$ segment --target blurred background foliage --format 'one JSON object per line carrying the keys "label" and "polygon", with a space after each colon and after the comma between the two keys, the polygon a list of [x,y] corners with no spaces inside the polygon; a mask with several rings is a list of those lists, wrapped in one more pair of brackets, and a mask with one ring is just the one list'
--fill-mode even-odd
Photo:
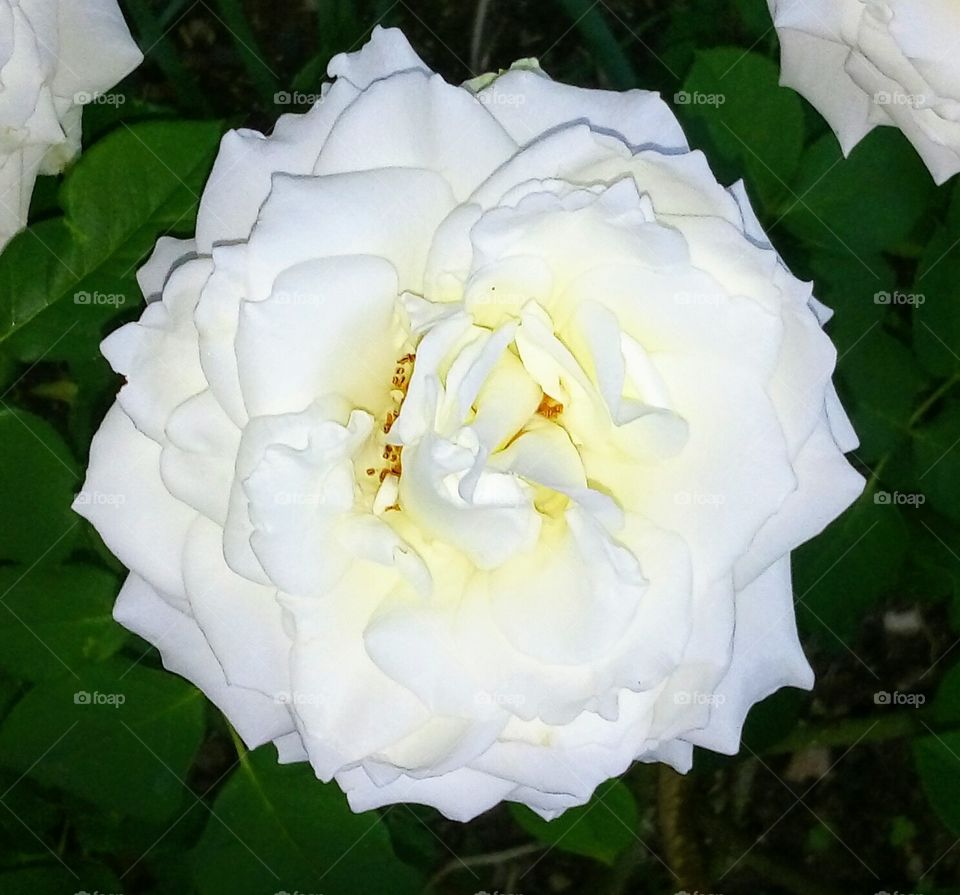
{"label": "blurred background foliage", "polygon": [[[764,0],[566,0],[453,2],[449,0],[127,0],[121,3],[147,62],[85,118],[87,153],[62,179],[41,178],[28,230],[0,258],[0,753],[0,893],[98,892],[264,895],[268,893],[674,893],[960,893],[960,411],[960,183],[937,188],[902,136],[891,128],[874,131],[845,161],[823,120],[792,91],[778,87],[777,43]],[[753,710],[738,757],[699,753],[690,776],[645,765],[602,787],[591,803],[548,825],[523,808],[502,806],[465,826],[413,805],[353,816],[336,786],[319,785],[305,765],[278,767],[271,746],[247,754],[217,712],[186,681],[162,671],[156,653],[109,618],[123,572],[86,524],[69,511],[93,432],[119,385],[96,348],[104,334],[140,312],[134,273],[160,235],[192,233],[198,198],[223,131],[228,125],[269,129],[279,113],[305,109],[334,53],[359,47],[376,23],[401,26],[429,64],[454,83],[532,55],[555,77],[585,85],[660,90],[724,183],[743,177],[760,218],[789,265],[838,313],[828,327],[839,351],[838,385],[863,442],[853,458],[870,482],[857,505],[794,557],[801,636],[819,678],[813,694],[781,691]],[[123,705],[77,703],[81,692],[123,693]]]}

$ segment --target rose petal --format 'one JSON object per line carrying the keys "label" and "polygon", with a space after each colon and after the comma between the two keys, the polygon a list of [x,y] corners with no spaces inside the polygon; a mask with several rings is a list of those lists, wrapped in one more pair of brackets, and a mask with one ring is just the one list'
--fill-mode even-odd
{"label": "rose petal", "polygon": [[165,668],[183,676],[200,688],[215,705],[222,710],[247,746],[252,749],[275,738],[288,734],[293,727],[290,715],[285,706],[255,691],[231,685],[227,682],[217,658],[208,644],[196,622],[190,615],[171,606],[145,581],[135,574],[129,574],[115,605],[113,615],[120,624],[147,640],[159,649]]}

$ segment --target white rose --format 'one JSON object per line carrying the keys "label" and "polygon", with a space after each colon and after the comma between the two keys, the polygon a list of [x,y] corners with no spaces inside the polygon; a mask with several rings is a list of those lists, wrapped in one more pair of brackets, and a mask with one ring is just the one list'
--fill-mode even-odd
{"label": "white rose", "polygon": [[819,110],[836,133],[845,155],[878,124],[898,126],[917,150],[939,185],[960,169],[960,5],[954,0],[768,0],[781,45],[781,83],[795,88]]}
{"label": "white rose", "polygon": [[116,84],[142,61],[142,55],[132,39],[115,0],[37,0],[29,3],[18,0],[0,0],[0,249],[25,225],[37,174],[58,174],[80,150],[82,106]]}
{"label": "white rose", "polygon": [[451,818],[468,819],[504,799],[526,803],[546,818],[587,800],[597,785],[640,759],[690,768],[693,744],[733,754],[748,707],[781,686],[811,687],[812,673],[796,637],[788,551],[820,530],[860,493],[862,481],[842,455],[857,443],[831,384],[836,351],[820,326],[827,313],[785,267],[758,227],[741,186],[725,191],[655,93],[582,90],[555,83],[526,63],[474,93],[431,74],[397,30],[378,30],[363,51],[334,58],[322,101],[304,116],[282,116],[271,138],[246,130],[227,134],[201,203],[196,242],[163,239],[140,277],[149,302],[142,318],[108,337],[102,350],[127,382],[93,442],[85,490],[125,495],[117,506],[77,505],[131,572],[116,605],[115,618],[159,647],[166,665],[202,686],[251,746],[274,740],[282,761],[309,760],[320,779],[337,779],[356,811],[404,800],[431,804]]}

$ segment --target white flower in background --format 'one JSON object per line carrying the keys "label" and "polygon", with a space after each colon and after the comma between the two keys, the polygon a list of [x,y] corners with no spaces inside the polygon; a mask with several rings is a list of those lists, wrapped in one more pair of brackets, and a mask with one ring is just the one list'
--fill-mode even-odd
{"label": "white flower in background", "polygon": [[797,90],[817,108],[836,133],[845,155],[878,124],[899,127],[917,150],[938,184],[960,171],[960,5],[956,0],[768,0],[781,45],[781,82]]}
{"label": "white flower in background", "polygon": [[693,745],[735,753],[747,709],[778,687],[813,685],[795,629],[788,552],[820,530],[856,497],[863,483],[842,455],[857,443],[831,384],[836,352],[820,326],[827,314],[767,243],[740,187],[723,190],[655,93],[588,91],[555,83],[531,64],[458,88],[430,72],[397,30],[378,30],[363,51],[334,58],[322,100],[307,114],[282,116],[271,138],[249,130],[228,133],[202,199],[196,241],[161,240],[140,278],[149,303],[141,319],[109,336],[102,350],[127,381],[93,442],[85,492],[124,495],[115,505],[77,501],[113,551],[132,570],[116,605],[115,618],[159,647],[166,665],[202,686],[251,746],[274,740],[282,761],[308,760],[322,780],[337,779],[356,811],[400,801],[426,802],[452,818],[468,819],[505,799],[524,802],[546,818],[587,800],[597,785],[639,759],[690,768]]}
{"label": "white flower in background", "polygon": [[32,193],[37,174],[58,174],[80,150],[82,107],[116,84],[142,61],[142,55],[132,39],[115,0],[0,0],[0,250],[26,223]]}

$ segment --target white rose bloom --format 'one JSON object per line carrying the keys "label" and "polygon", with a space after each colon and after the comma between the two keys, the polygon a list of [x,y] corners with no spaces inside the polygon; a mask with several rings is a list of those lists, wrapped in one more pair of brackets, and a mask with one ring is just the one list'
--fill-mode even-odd
{"label": "white rose bloom", "polygon": [[37,174],[57,174],[63,169],[80,150],[82,107],[126,76],[142,61],[142,55],[132,39],[115,0],[0,0],[0,249],[25,225]]}
{"label": "white rose bloom", "polygon": [[465,87],[450,86],[424,66],[399,31],[378,29],[363,51],[334,58],[322,100],[307,114],[282,116],[271,138],[249,130],[228,133],[202,199],[195,242],[162,239],[140,278],[149,303],[141,319],[105,339],[103,353],[127,381],[93,442],[85,491],[126,498],[76,504],[131,572],[115,608],[116,619],[159,647],[166,665],[201,686],[251,746],[273,740],[283,762],[307,760],[322,780],[336,779],[357,811],[405,800],[433,805],[450,818],[467,820],[503,800],[522,801],[547,818],[588,800],[595,787],[639,759],[689,769],[694,745],[734,754],[748,707],[782,686],[812,687],[813,676],[797,639],[788,555],[856,498],[863,481],[842,456],[857,443],[831,383],[836,351],[820,326],[828,314],[767,243],[741,187],[722,189],[657,94],[586,90],[555,83],[530,63]]}
{"label": "white rose bloom", "polygon": [[878,124],[899,127],[917,150],[939,185],[960,170],[960,4],[955,0],[768,0],[781,45],[781,83],[795,89],[818,109],[836,133],[845,155]]}

